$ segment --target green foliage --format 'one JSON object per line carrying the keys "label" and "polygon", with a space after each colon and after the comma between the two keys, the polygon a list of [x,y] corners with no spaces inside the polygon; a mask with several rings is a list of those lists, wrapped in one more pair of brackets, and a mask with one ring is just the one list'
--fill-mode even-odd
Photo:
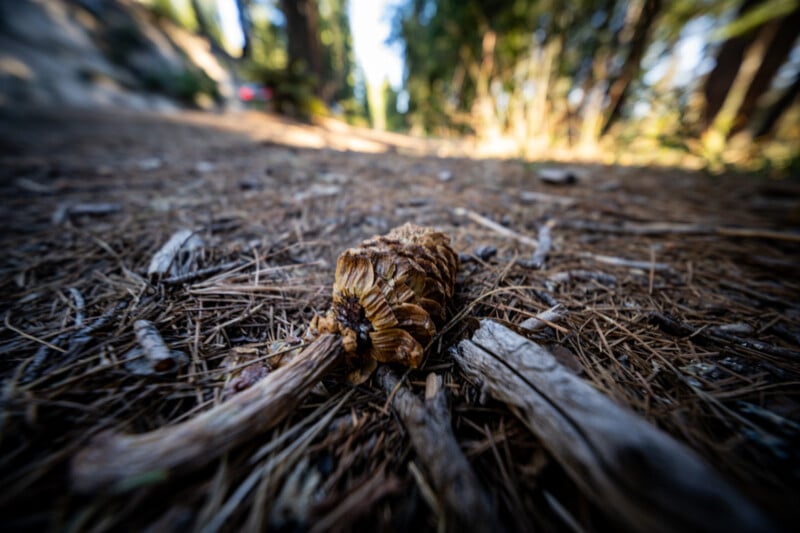
{"label": "green foliage", "polygon": [[314,89],[319,81],[308,74],[302,63],[296,63],[289,69],[287,49],[288,43],[285,26],[276,25],[270,18],[275,8],[264,3],[251,3],[250,18],[252,22],[250,59],[242,70],[244,77],[269,87],[273,90],[273,107],[278,111],[306,120],[314,115],[326,115],[330,113],[328,106],[338,112],[349,122],[363,125],[366,121],[366,111],[356,89],[359,78],[356,72],[351,33],[347,14],[348,0],[318,0],[320,42],[322,46],[323,74],[321,82],[320,97],[315,96]]}
{"label": "green foliage", "polygon": [[173,23],[190,31],[196,31],[198,26],[190,5],[189,0],[148,0],[146,5],[153,14],[158,18],[162,18],[168,20]]}
{"label": "green foliage", "polygon": [[324,99],[330,102],[338,102],[350,99],[354,96],[353,72],[355,64],[351,32],[347,12],[349,0],[318,0],[320,39],[323,51],[323,60],[324,76],[322,93]]}
{"label": "green foliage", "polygon": [[273,107],[278,112],[304,120],[308,120],[314,115],[323,115],[327,114],[324,103],[315,97],[313,90],[315,84],[313,79],[302,68],[288,69],[284,68],[278,69],[269,68],[255,63],[250,63],[245,69],[246,77],[271,89],[273,93]]}
{"label": "green foliage", "polygon": [[147,49],[148,43],[138,27],[132,22],[128,22],[123,24],[115,24],[107,28],[104,34],[102,46],[108,58],[114,63],[118,65],[126,66],[128,62],[130,55],[138,51]]}
{"label": "green foliage", "polygon": [[388,80],[384,80],[382,87],[384,106],[385,104],[385,114],[386,130],[397,132],[405,131],[407,127],[405,119],[405,115],[400,113],[397,108],[398,98],[398,94],[389,83]]}
{"label": "green foliage", "polygon": [[251,7],[251,21],[252,25],[251,36],[251,54],[249,62],[255,70],[262,69],[274,71],[286,68],[288,63],[287,46],[287,39],[284,28],[276,26],[270,19],[269,12],[264,4],[256,4]]}
{"label": "green foliage", "polygon": [[199,98],[203,96],[209,97],[214,101],[219,101],[220,96],[216,82],[200,69],[195,67],[188,67],[180,71],[166,71],[144,74],[143,82],[147,90],[164,94],[177,100],[187,105],[197,105]]}
{"label": "green foliage", "polygon": [[[574,0],[563,2],[552,0],[409,0],[395,8],[392,39],[403,46],[405,54],[405,88],[410,98],[406,122],[413,130],[433,134],[474,134],[480,139],[504,138],[528,155],[544,155],[553,147],[597,154],[600,148],[619,154],[641,149],[648,156],[668,152],[670,160],[688,157],[704,157],[711,166],[732,146],[725,136],[717,139],[714,158],[704,151],[705,139],[703,78],[676,83],[676,69],[686,62],[677,45],[688,35],[683,31],[691,21],[699,21],[692,29],[709,28],[698,51],[712,58],[718,52],[710,29],[721,28],[716,35],[727,40],[745,34],[800,9],[800,0],[683,0]],[[645,116],[633,112],[636,107],[649,110]],[[650,68],[650,80],[644,83],[643,76]]]}
{"label": "green foliage", "polygon": [[800,0],[768,0],[763,3],[744,13],[736,19],[711,35],[711,39],[715,41],[721,41],[749,33],[762,26],[771,20],[785,16],[791,13],[800,6]]}

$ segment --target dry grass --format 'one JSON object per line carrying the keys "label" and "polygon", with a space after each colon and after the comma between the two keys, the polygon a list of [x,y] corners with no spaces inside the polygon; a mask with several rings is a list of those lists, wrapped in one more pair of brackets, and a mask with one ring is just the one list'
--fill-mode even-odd
{"label": "dry grass", "polygon": [[[800,247],[794,241],[697,233],[640,235],[608,232],[608,224],[683,223],[780,231],[799,225],[800,188],[794,183],[771,183],[734,176],[719,180],[667,170],[583,167],[588,178],[563,188],[537,182],[534,169],[521,163],[300,149],[250,134],[252,116],[235,127],[151,118],[92,117],[7,120],[0,129],[2,144],[0,299],[0,370],[3,380],[0,438],[0,507],[9,528],[91,530],[192,527],[209,531],[251,528],[442,528],[439,505],[382,390],[371,381],[354,388],[334,374],[283,424],[193,474],[165,481],[144,475],[122,493],[87,498],[69,489],[67,462],[91,437],[108,428],[136,434],[186,419],[222,401],[229,383],[298,341],[313,313],[328,308],[336,256],[345,248],[409,220],[448,232],[463,258],[449,324],[431,345],[421,369],[408,373],[409,384],[421,395],[428,371],[444,376],[456,437],[511,530],[564,529],[571,520],[588,530],[608,527],[608,511],[587,502],[524,426],[501,403],[481,403],[480,392],[463,378],[447,351],[484,316],[514,325],[560,302],[570,313],[554,326],[532,333],[601,390],[702,453],[740,489],[786,523],[794,519],[800,463],[796,444],[800,438]],[[133,324],[139,319],[154,323],[170,349],[184,352],[189,364],[176,374],[133,374],[125,357],[136,344]],[[146,274],[152,255],[180,228],[194,229],[204,243],[186,263],[187,275],[154,283]],[[553,247],[541,270],[526,264],[534,249],[462,215],[455,208],[466,208],[531,239],[551,220]],[[72,214],[56,226],[51,217],[62,206],[116,202],[120,209],[106,214]],[[609,263],[609,257],[645,263],[631,267]],[[554,194],[528,201],[522,191]]]}

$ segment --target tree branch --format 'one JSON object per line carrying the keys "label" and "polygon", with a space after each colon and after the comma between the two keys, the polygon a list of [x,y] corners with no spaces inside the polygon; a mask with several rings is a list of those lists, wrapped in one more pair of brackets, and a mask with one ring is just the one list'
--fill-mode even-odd
{"label": "tree branch", "polygon": [[72,483],[76,490],[84,492],[104,490],[125,490],[144,480],[165,478],[174,470],[184,471],[203,466],[222,454],[273,427],[289,415],[319,381],[340,362],[341,340],[337,335],[323,334],[287,365],[278,369],[250,388],[198,416],[180,424],[165,427],[140,435],[101,434],[94,438],[89,446],[76,455],[71,466]]}

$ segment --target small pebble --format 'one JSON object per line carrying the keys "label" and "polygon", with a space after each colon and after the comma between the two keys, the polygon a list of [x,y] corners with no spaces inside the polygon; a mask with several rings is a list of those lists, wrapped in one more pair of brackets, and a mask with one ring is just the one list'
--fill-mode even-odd
{"label": "small pebble", "polygon": [[161,159],[157,157],[153,157],[140,160],[138,164],[139,169],[143,171],[150,171],[155,170],[161,167],[163,163]]}
{"label": "small pebble", "polygon": [[442,182],[446,182],[450,181],[453,177],[453,173],[451,171],[447,170],[442,170],[444,171],[439,172],[437,176],[438,181]]}

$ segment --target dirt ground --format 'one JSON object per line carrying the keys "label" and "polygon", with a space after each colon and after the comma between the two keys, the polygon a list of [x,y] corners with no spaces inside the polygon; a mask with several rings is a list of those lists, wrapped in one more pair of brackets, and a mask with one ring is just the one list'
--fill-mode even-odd
{"label": "dirt ground", "polygon": [[[328,308],[336,258],[342,250],[408,221],[446,231],[462,260],[448,325],[430,348],[421,368],[407,374],[409,385],[421,395],[429,371],[444,376],[455,435],[508,530],[607,530],[615,515],[584,496],[546,448],[502,403],[484,397],[453,361],[448,349],[470,334],[478,317],[516,325],[559,302],[569,313],[554,326],[530,334],[599,390],[700,453],[734,485],[781,524],[796,522],[800,466],[800,183],[742,176],[713,177],[671,169],[570,165],[575,183],[553,184],[541,180],[542,170],[565,166],[467,158],[469,147],[351,129],[332,122],[312,127],[258,114],[222,115],[183,113],[168,115],[67,113],[9,116],[0,119],[0,346],[3,387],[0,420],[0,510],[8,530],[241,529],[307,530],[312,524],[371,530],[442,529],[445,518],[417,463],[406,433],[372,380],[353,388],[334,375],[285,422],[191,474],[159,482],[145,480],[123,493],[84,496],[71,489],[67,467],[72,456],[103,429],[139,433],[184,420],[221,402],[242,363],[261,365],[272,349],[297,341],[313,315]],[[155,324],[169,347],[186,355],[189,364],[170,375],[137,372],[125,359],[136,344],[132,324],[142,318]],[[176,231],[192,229],[201,241],[190,259],[192,276],[155,284],[146,275],[152,256]],[[523,237],[536,238],[545,224],[552,227],[552,247],[542,267],[530,264],[534,250]],[[331,412],[334,419],[304,441],[299,435]],[[487,218],[510,232],[485,224]]]}

